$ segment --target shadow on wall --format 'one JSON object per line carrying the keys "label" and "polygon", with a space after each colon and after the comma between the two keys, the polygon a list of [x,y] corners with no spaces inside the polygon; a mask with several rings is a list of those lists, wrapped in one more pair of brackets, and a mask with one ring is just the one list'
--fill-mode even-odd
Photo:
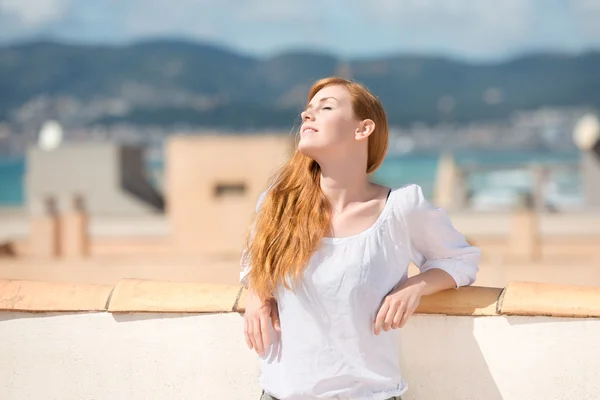
{"label": "shadow on wall", "polygon": [[495,382],[474,334],[474,317],[450,317],[438,315],[419,315],[403,328],[401,352],[400,356],[404,375],[409,387],[402,399],[409,400],[458,400],[471,399],[502,400],[503,398]]}
{"label": "shadow on wall", "polygon": [[158,211],[165,212],[165,204],[163,196],[150,184],[146,176],[144,168],[144,157],[142,148],[129,146],[120,147],[120,185],[123,190],[134,197],[141,202],[151,206]]}
{"label": "shadow on wall", "polygon": [[[436,315],[420,315],[413,317],[402,331],[402,346],[400,358],[403,368],[403,374],[408,384],[408,391],[401,397],[405,400],[459,400],[470,399],[503,400],[474,334],[474,322],[477,318]],[[124,324],[156,321],[161,324],[170,319],[182,321],[188,317],[193,321],[197,315],[175,314],[151,314],[112,314],[115,322]],[[239,332],[233,334],[242,337],[241,327]]]}

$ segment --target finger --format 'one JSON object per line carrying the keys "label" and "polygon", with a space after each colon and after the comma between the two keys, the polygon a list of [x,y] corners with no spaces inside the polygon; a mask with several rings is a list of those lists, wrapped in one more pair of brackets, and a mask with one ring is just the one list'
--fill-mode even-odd
{"label": "finger", "polygon": [[271,314],[271,320],[274,328],[277,332],[281,332],[281,329],[279,316],[277,304],[276,303],[272,305]]}
{"label": "finger", "polygon": [[389,306],[388,302],[384,302],[378,312],[375,323],[374,329],[374,333],[377,335],[379,334],[388,310]]}
{"label": "finger", "polygon": [[399,306],[396,304],[391,304],[387,312],[384,320],[383,327],[384,331],[389,331],[391,328],[393,321],[395,315],[399,309]]}
{"label": "finger", "polygon": [[405,313],[400,309],[398,309],[394,316],[394,318],[392,324],[392,329],[396,329],[400,327],[400,325],[402,318]]}
{"label": "finger", "polygon": [[253,326],[253,336],[255,347],[257,354],[261,354],[264,350],[264,348],[262,340],[262,334],[260,324],[260,322],[258,318],[254,318],[252,322]]}
{"label": "finger", "polygon": [[260,320],[261,331],[262,335],[261,334],[263,345],[263,350],[269,347],[270,343],[270,328],[269,330],[270,317],[266,315],[261,315]]}
{"label": "finger", "polygon": [[252,344],[252,349],[255,349],[253,350],[258,351],[257,348],[258,348],[257,343],[255,337],[255,329],[254,324],[252,319],[248,320],[248,326],[249,338]]}
{"label": "finger", "polygon": [[248,320],[245,317],[244,322],[244,334],[246,343],[249,348],[249,349],[253,349],[253,345],[249,328],[250,325]]}
{"label": "finger", "polygon": [[401,328],[405,325],[408,320],[409,317],[413,314],[414,310],[414,309],[412,310],[407,310],[402,317],[401,322],[400,320],[399,328]]}

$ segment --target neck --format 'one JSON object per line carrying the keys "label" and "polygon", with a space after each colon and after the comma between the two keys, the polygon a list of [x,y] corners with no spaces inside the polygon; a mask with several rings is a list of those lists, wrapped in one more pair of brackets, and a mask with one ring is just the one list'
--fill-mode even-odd
{"label": "neck", "polygon": [[338,160],[330,160],[319,164],[321,168],[321,172],[320,183],[321,189],[333,207],[338,211],[343,209],[350,203],[358,201],[364,201],[368,196],[370,185],[368,174],[366,172],[366,160],[360,160],[361,157],[344,157],[343,163]]}

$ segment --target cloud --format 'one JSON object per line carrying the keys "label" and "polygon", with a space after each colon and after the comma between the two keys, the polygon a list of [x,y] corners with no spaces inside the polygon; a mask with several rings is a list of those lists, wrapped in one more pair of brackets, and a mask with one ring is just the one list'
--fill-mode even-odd
{"label": "cloud", "polygon": [[[152,36],[182,36],[223,43],[248,52],[262,54],[297,46],[306,46],[313,47],[321,44],[323,36],[322,28],[325,16],[321,17],[308,11],[312,1],[318,9],[318,1],[308,0],[308,4],[297,2],[283,2],[275,0],[255,0],[251,2],[240,0],[223,0],[219,2],[198,0],[178,0],[176,8],[167,0],[129,0],[126,6],[121,4],[120,33],[129,40]],[[325,48],[330,42],[320,46]],[[144,13],[138,12],[143,7]]]}
{"label": "cloud", "polygon": [[[373,51],[392,51],[396,50],[459,55],[481,59],[500,58],[530,51],[549,50],[579,50],[600,45],[600,2],[596,0],[505,0],[497,2],[482,0],[374,0],[363,11],[367,23],[375,31],[371,38],[383,38],[374,42]],[[361,4],[360,0],[350,0],[354,3]]]}
{"label": "cloud", "polygon": [[366,11],[370,23],[379,30],[377,37],[389,37],[389,51],[396,47],[410,51],[423,52],[467,53],[471,55],[487,55],[503,53],[513,48],[527,36],[534,11],[533,2],[525,0],[505,0],[493,3],[479,0],[427,0],[423,1],[413,0],[376,0]]}
{"label": "cloud", "polygon": [[579,23],[575,28],[583,42],[597,42],[600,37],[600,2],[596,0],[574,0],[571,4],[571,6],[574,17]]}
{"label": "cloud", "polygon": [[315,1],[301,2],[283,2],[279,0],[255,0],[252,2],[242,2],[237,8],[236,16],[234,18],[238,21],[248,21],[254,23],[289,22],[301,20],[302,21],[311,21],[315,19],[315,14],[309,10]]}
{"label": "cloud", "polygon": [[476,59],[499,58],[537,49],[576,50],[600,44],[600,0],[505,0],[497,2],[489,0],[336,0],[305,0],[301,2],[273,0],[178,0],[174,2],[167,0],[2,0],[0,8],[0,36],[10,40],[41,34],[74,40],[102,42],[122,42],[157,36],[185,37],[224,44],[250,53],[267,54],[293,48],[328,50],[343,56],[371,55],[405,52],[448,54]]}
{"label": "cloud", "polygon": [[9,14],[18,19],[23,26],[27,26],[35,29],[47,23],[62,18],[71,4],[73,0],[3,0],[0,4],[0,13],[4,13]]}

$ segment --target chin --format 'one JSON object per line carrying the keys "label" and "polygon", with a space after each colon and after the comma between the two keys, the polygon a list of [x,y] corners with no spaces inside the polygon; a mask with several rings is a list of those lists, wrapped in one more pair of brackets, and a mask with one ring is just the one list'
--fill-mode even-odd
{"label": "chin", "polygon": [[313,159],[317,159],[319,154],[322,152],[322,148],[320,146],[316,146],[308,141],[304,140],[300,140],[298,144],[298,150],[304,155]]}

